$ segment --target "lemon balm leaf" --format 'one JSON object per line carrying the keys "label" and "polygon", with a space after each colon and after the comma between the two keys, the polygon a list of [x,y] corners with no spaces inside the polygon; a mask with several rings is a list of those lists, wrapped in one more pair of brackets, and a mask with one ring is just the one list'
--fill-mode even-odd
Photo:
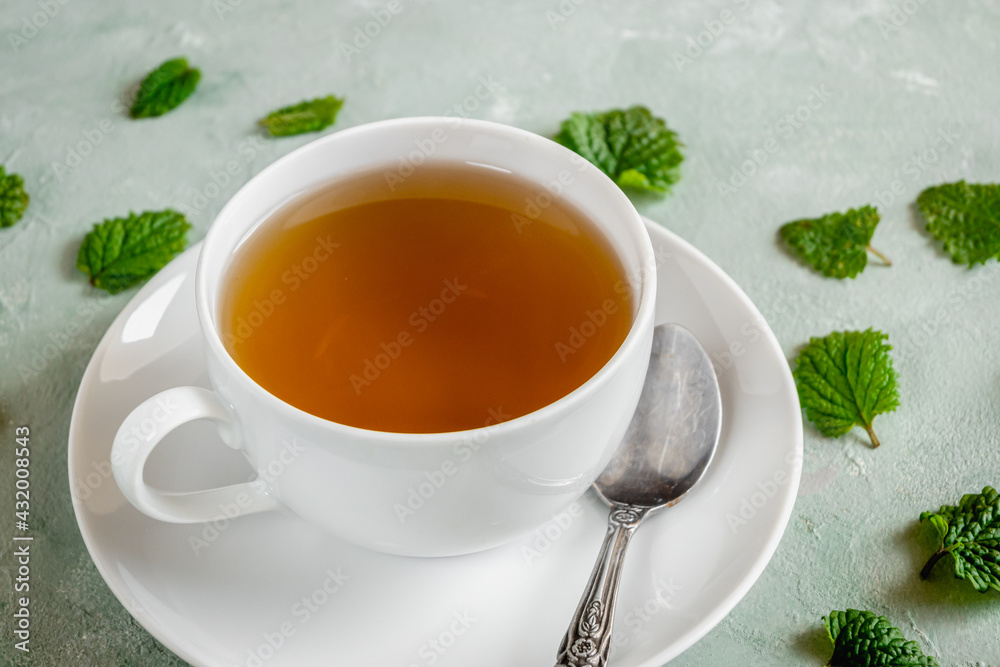
{"label": "lemon balm leaf", "polygon": [[955,183],[943,184],[926,189],[918,196],[917,205],[927,222],[926,228],[951,256],[954,262],[971,266],[992,259],[1000,259],[1000,184],[968,184],[964,180]]}
{"label": "lemon balm leaf", "polygon": [[845,611],[831,611],[829,616],[823,617],[823,625],[834,648],[833,655],[828,664],[832,667],[940,667],[938,660],[924,654],[919,644],[909,640],[887,619],[872,612],[849,609]]}
{"label": "lemon balm leaf", "polygon": [[17,174],[7,174],[4,166],[0,165],[0,227],[6,228],[12,226],[21,219],[28,205],[30,198],[24,189],[23,178]]}
{"label": "lemon balm leaf", "polygon": [[921,578],[928,578],[935,565],[944,557],[951,556],[955,577],[966,580],[978,591],[985,593],[991,588],[1000,592],[1000,493],[994,488],[987,486],[978,494],[965,494],[957,506],[943,506],[935,512],[923,512],[920,516],[920,522],[929,522],[934,528],[942,542],[941,546],[931,557],[921,572]]}
{"label": "lemon balm leaf", "polygon": [[677,134],[666,126],[665,121],[655,116],[645,107],[634,106],[627,109],[618,109],[597,113],[574,113],[562,123],[560,131],[555,140],[585,158],[614,180],[622,188],[665,194],[680,177],[679,167],[683,159]]}
{"label": "lemon balm leaf", "polygon": [[334,123],[337,115],[345,99],[332,96],[327,96],[284,107],[273,112],[259,122],[271,136],[288,136],[323,130]]}
{"label": "lemon balm leaf", "polygon": [[87,234],[78,252],[77,267],[89,277],[92,285],[114,294],[137,284],[155,273],[186,247],[186,233],[191,227],[182,214],[170,209],[160,211],[147,211],[140,214],[130,213],[127,217],[108,219],[95,225],[92,231]]}
{"label": "lemon balm leaf", "polygon": [[878,210],[871,206],[864,206],[857,209],[851,209],[844,213],[835,212],[813,219],[803,219],[787,223],[780,228],[780,235],[788,246],[803,260],[825,276],[839,278],[853,278],[867,266],[867,253],[871,252],[881,258],[886,264],[891,265],[890,261],[870,245],[872,236],[880,220]]}
{"label": "lemon balm leaf", "polygon": [[886,342],[887,334],[870,329],[864,331],[834,332],[822,338],[811,338],[809,343],[797,356],[793,372],[801,404],[808,418],[824,436],[837,437],[845,434],[858,425],[866,429],[874,448],[881,445],[871,424],[877,415],[895,410],[899,405],[897,378],[889,352],[893,348]]}
{"label": "lemon balm leaf", "polygon": [[200,79],[200,70],[190,67],[186,58],[176,58],[164,62],[146,76],[141,83],[135,100],[130,110],[131,118],[140,118],[160,116],[177,107],[194,92]]}

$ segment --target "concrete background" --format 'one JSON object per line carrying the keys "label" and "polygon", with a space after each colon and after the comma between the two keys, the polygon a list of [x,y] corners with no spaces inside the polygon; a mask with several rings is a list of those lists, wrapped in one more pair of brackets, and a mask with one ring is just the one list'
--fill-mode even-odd
{"label": "concrete background", "polygon": [[[279,105],[331,92],[348,97],[334,130],[384,118],[459,112],[551,135],[568,112],[644,103],[667,120],[687,145],[682,180],[666,199],[634,198],[640,211],[692,242],[735,278],[767,317],[789,359],[811,335],[872,326],[888,332],[901,382],[902,407],[875,422],[883,447],[873,452],[860,430],[834,441],[806,426],[805,473],[795,511],[778,552],[760,580],[730,617],[671,665],[821,665],[830,657],[818,619],[833,608],[868,608],[886,615],[946,665],[1000,666],[1000,594],[981,595],[939,569],[927,584],[916,575],[935,545],[918,514],[1000,481],[999,266],[994,262],[971,270],[952,264],[925,232],[912,204],[923,187],[962,178],[975,182],[1000,181],[1000,2],[915,0],[815,3],[760,0],[603,3],[592,0],[478,2],[401,0],[402,11],[356,52],[343,48],[386,2],[253,4],[236,0],[170,2],[14,0],[0,7],[0,163],[24,176],[32,201],[25,220],[0,234],[0,470],[0,535],[13,535],[13,433],[18,424],[32,427],[34,635],[30,660],[14,657],[11,638],[12,542],[0,540],[0,654],[3,664],[174,665],[181,662],[151,638],[114,599],[90,561],[74,521],[65,470],[67,429],[80,376],[104,330],[136,290],[102,299],[73,266],[78,245],[95,220],[169,205],[187,210],[198,241],[226,200],[254,173],[317,135],[275,140],[257,139],[255,120]],[[825,279],[793,260],[776,241],[781,222],[867,203],[878,204],[884,218],[872,242],[895,262],[890,269],[874,261],[854,282]],[[181,53],[204,71],[198,91],[180,110],[154,121],[131,122],[120,102],[153,65]],[[54,339],[61,348],[40,373],[24,377],[16,370]],[[733,172],[762,151],[768,158],[741,181]],[[212,179],[232,159],[240,172],[218,189]],[[83,332],[58,338],[74,322]]]}

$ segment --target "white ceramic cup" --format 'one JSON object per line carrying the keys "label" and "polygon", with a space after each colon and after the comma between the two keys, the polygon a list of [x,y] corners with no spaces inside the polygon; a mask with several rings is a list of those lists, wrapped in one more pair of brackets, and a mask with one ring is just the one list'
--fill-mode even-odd
{"label": "white ceramic cup", "polygon": [[[176,386],[144,401],[125,419],[115,438],[111,459],[114,475],[125,496],[142,512],[159,520],[182,523],[205,522],[286,507],[313,524],[354,543],[386,553],[426,556],[459,555],[499,545],[542,525],[585,492],[605,466],[626,430],[641,391],[651,347],[656,285],[653,251],[640,216],[620,189],[602,172],[557,143],[529,132],[494,123],[445,117],[389,120],[356,127],[318,139],[272,164],[242,187],[219,213],[204,241],[196,274],[197,307],[212,389]],[[370,431],[324,420],[282,401],[254,382],[226,352],[218,327],[220,294],[228,266],[238,246],[265,217],[296,196],[327,183],[373,169],[382,169],[388,179],[403,178],[423,164],[465,162],[469,169],[491,168],[510,171],[537,186],[538,195],[560,197],[586,215],[599,229],[623,265],[633,296],[633,325],[622,345],[601,370],[568,395],[530,414],[473,430],[435,434],[411,434]],[[176,426],[198,419],[214,420],[224,443],[243,452],[258,476],[251,482],[193,493],[170,493],[148,486],[143,479],[144,464],[157,443]]]}

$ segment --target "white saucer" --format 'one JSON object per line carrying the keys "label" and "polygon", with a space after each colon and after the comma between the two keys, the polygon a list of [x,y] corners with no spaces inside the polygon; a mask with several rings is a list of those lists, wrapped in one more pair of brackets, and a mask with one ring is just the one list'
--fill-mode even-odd
{"label": "white saucer", "polygon": [[[194,272],[200,245],[195,245],[157,274],[124,309],[101,341],[80,384],[69,434],[69,473],[78,523],[94,563],[117,597],[144,627],[175,653],[197,666],[246,666],[515,667],[550,665],[589,574],[605,530],[607,512],[592,492],[537,532],[502,547],[468,557],[415,559],[372,553],[321,533],[288,512],[247,516],[219,526],[162,524],[139,513],[125,500],[110,474],[108,459],[113,436],[123,418],[141,401],[162,389],[183,384],[207,385],[194,302]],[[692,246],[654,223],[646,221],[659,260],[657,322],[675,321],[692,330],[717,363],[725,416],[719,452],[701,484],[679,505],[650,518],[636,535],[628,557],[619,598],[613,654],[616,667],[659,667],[709,632],[749,590],[771,558],[789,518],[801,473],[802,427],[795,389],[783,353],[755,307],[729,277]],[[145,474],[148,482],[176,492],[247,480],[250,470],[240,454],[224,446],[208,423],[194,423],[172,433],[150,459]]]}

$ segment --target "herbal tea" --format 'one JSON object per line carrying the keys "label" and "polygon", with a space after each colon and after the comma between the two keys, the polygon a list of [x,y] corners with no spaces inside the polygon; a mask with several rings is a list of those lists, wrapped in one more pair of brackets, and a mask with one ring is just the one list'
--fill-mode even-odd
{"label": "herbal tea", "polygon": [[264,220],[239,247],[228,271],[220,303],[219,326],[229,353],[249,376],[275,396],[318,417],[362,429],[408,433],[447,432],[476,428],[530,413],[572,392],[602,368],[620,347],[632,325],[633,299],[619,263],[591,222],[541,189],[508,174],[463,164],[420,168],[401,183],[390,183],[381,171],[337,182],[293,201]]}

